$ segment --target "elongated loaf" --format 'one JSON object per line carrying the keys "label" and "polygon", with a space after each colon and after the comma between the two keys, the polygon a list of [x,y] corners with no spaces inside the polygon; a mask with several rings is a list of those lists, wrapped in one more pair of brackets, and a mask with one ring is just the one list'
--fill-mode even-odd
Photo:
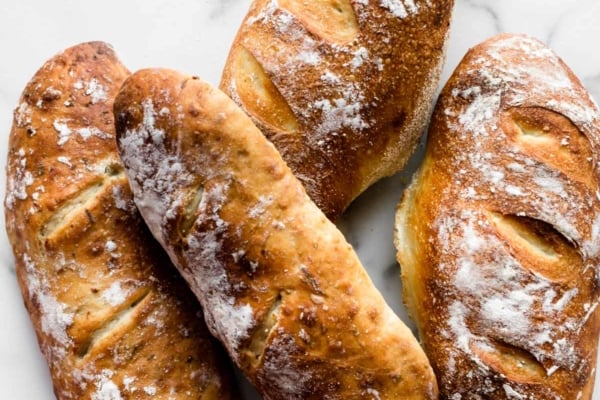
{"label": "elongated loaf", "polygon": [[598,303],[600,291],[600,189],[599,168],[600,120],[598,108],[571,70],[550,50],[537,40],[519,35],[499,35],[471,49],[459,65],[441,94],[433,115],[424,162],[404,196],[397,213],[396,241],[405,289],[405,301],[417,323],[423,344],[436,372],[442,399],[590,399],[593,390],[600,322]]}
{"label": "elongated loaf", "polygon": [[318,206],[333,220],[340,215],[353,199],[378,179],[395,173],[405,165],[425,128],[434,100],[444,59],[444,52],[454,0],[416,0],[376,1],[341,0],[258,0],[253,2],[232,46],[220,84],[221,89],[238,103],[276,147]]}
{"label": "elongated loaf", "polygon": [[92,42],[70,48],[46,62],[26,86],[15,113],[9,146],[5,207],[7,232],[15,255],[18,280],[43,353],[48,361],[56,395],[60,399],[229,399],[235,397],[225,353],[208,332],[196,300],[146,228],[136,209],[116,148],[112,107],[116,92],[129,73],[106,43]]}
{"label": "elongated loaf", "polygon": [[124,84],[115,101],[115,110],[118,146],[141,214],[201,301],[209,328],[224,344],[233,359],[266,399],[433,399],[437,397],[436,383],[427,359],[411,332],[391,310],[373,285],[352,249],[342,235],[310,199],[276,150],[235,103],[220,91],[198,79],[169,70],[153,69],[135,72]]}

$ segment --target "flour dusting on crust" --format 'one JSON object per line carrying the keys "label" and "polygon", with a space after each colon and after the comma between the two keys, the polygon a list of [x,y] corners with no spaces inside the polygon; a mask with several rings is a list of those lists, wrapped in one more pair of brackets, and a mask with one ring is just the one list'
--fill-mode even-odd
{"label": "flour dusting on crust", "polygon": [[192,287],[199,298],[203,299],[207,312],[205,312],[207,325],[215,335],[223,340],[226,347],[234,354],[240,354],[237,350],[241,340],[246,339],[256,323],[253,308],[247,304],[236,305],[235,298],[231,293],[232,286],[228,279],[225,267],[218,256],[221,252],[221,242],[220,237],[225,234],[228,227],[226,222],[219,217],[219,212],[226,198],[227,187],[222,185],[205,192],[198,209],[207,222],[212,222],[214,228],[206,232],[198,231],[188,238],[189,250],[185,255],[187,265],[197,266],[198,270],[193,270],[189,273],[185,271],[183,273],[189,281],[194,283]]}
{"label": "flour dusting on crust", "polygon": [[118,387],[111,379],[115,373],[113,371],[105,369],[98,377],[96,383],[96,391],[92,395],[91,400],[122,400],[121,392]]}
{"label": "flour dusting on crust", "polygon": [[311,388],[311,384],[315,378],[311,374],[311,372],[300,367],[294,359],[300,350],[296,344],[293,336],[288,334],[282,329],[281,331],[269,348],[264,357],[265,360],[262,369],[261,374],[265,376],[265,380],[269,380],[271,384],[275,383],[279,389],[281,393],[285,394],[285,398],[291,400],[301,400],[306,398],[306,394]]}
{"label": "flour dusting on crust", "polygon": [[67,119],[56,119],[53,123],[53,127],[58,134],[58,138],[57,145],[62,146],[69,141],[73,133],[79,134],[84,141],[87,141],[90,137],[94,136],[103,139],[108,139],[113,136],[95,127],[84,127],[74,128],[69,125],[71,121]]}
{"label": "flour dusting on crust", "polygon": [[386,8],[395,16],[399,18],[405,18],[411,15],[415,14],[419,11],[419,7],[415,4],[414,0],[380,0],[381,6]]}
{"label": "flour dusting on crust", "polygon": [[[454,82],[469,82],[447,92],[449,106],[438,113],[449,137],[441,139],[454,150],[447,150],[451,180],[445,187],[440,204],[458,204],[455,208],[439,210],[433,226],[436,236],[433,240],[440,261],[437,266],[440,276],[451,277],[444,284],[444,311],[448,316],[439,335],[452,344],[442,367],[441,382],[456,391],[444,393],[451,399],[461,399],[468,389],[454,383],[460,367],[461,382],[470,381],[477,390],[477,395],[492,396],[502,393],[508,398],[528,399],[526,384],[513,381],[483,360],[480,354],[493,354],[499,342],[526,351],[543,369],[548,378],[564,370],[574,376],[587,374],[591,368],[587,354],[577,343],[599,301],[596,288],[600,282],[599,240],[600,202],[598,195],[598,178],[594,171],[594,187],[570,177],[568,173],[555,167],[539,156],[522,148],[523,144],[509,135],[502,115],[513,108],[542,110],[564,116],[584,135],[594,156],[578,167],[593,171],[600,167],[596,154],[600,148],[598,130],[600,115],[597,106],[556,55],[538,41],[522,36],[506,36],[489,43],[485,55],[471,56],[469,68],[463,67]],[[569,279],[551,278],[521,259],[519,251],[499,233],[498,228],[508,217],[533,219],[549,226],[577,251],[582,263],[567,266]],[[549,398],[558,398],[551,387],[538,388]],[[568,150],[572,141],[566,136],[556,142]],[[539,140],[535,134],[523,131],[526,140]],[[469,362],[468,374],[464,374],[465,362]],[[544,257],[555,259],[550,250]],[[551,127],[541,127],[548,135]],[[592,303],[581,301],[592,296]],[[527,244],[535,249],[534,241]]]}
{"label": "flour dusting on crust", "polygon": [[28,254],[23,254],[23,260],[27,274],[28,291],[35,300],[34,302],[38,304],[41,310],[41,321],[42,331],[53,338],[57,342],[57,346],[52,347],[51,350],[57,358],[62,358],[66,356],[69,349],[73,344],[72,340],[66,331],[73,321],[74,314],[52,294],[47,281],[32,259]]}
{"label": "flour dusting on crust", "polygon": [[[135,201],[151,230],[169,252],[164,228],[177,214],[184,201],[178,189],[192,183],[194,179],[183,163],[176,154],[170,154],[164,147],[165,132],[156,126],[157,115],[152,100],[148,99],[143,102],[143,120],[139,127],[125,133],[120,139],[121,152],[135,195]],[[208,220],[213,220],[214,230],[190,235],[187,239],[186,263],[194,268],[181,271],[197,295],[204,305],[206,322],[213,334],[221,339],[230,350],[235,351],[241,340],[247,337],[249,331],[255,324],[253,310],[249,305],[237,305],[234,298],[230,293],[232,289],[225,268],[217,257],[221,246],[218,237],[228,228],[218,214],[225,198],[226,186],[219,186],[210,190],[205,190],[197,210],[205,214]],[[167,108],[160,112],[161,117],[172,118]],[[260,213],[258,208],[253,212]],[[171,252],[172,258],[177,256]]]}
{"label": "flour dusting on crust", "polygon": [[[124,162],[128,167],[127,172],[129,176],[130,185],[134,188],[135,202],[146,219],[146,222],[158,240],[164,243],[164,239],[161,234],[163,223],[173,218],[175,212],[174,209],[181,204],[181,200],[177,195],[176,188],[180,185],[185,185],[193,180],[179,159],[175,156],[167,156],[162,141],[164,134],[163,130],[155,127],[156,112],[152,102],[149,98],[143,104],[143,123],[136,130],[128,132],[120,138],[121,155]],[[150,147],[144,144],[150,140],[154,145]]]}
{"label": "flour dusting on crust", "polygon": [[25,149],[20,148],[17,153],[19,160],[13,164],[15,169],[14,172],[7,177],[7,183],[6,206],[10,211],[14,205],[17,200],[26,200],[28,197],[27,188],[34,183],[33,175],[27,168],[27,161]]}

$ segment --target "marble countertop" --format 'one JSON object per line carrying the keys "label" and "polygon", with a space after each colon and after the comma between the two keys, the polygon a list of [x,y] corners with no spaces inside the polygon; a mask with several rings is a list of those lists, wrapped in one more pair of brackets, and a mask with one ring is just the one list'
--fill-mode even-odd
{"label": "marble countertop", "polygon": [[[12,120],[12,112],[27,81],[46,60],[63,49],[80,42],[100,39],[112,44],[123,62],[132,70],[147,67],[168,67],[195,74],[217,85],[229,47],[238,27],[250,4],[250,0],[145,0],[93,2],[21,0],[2,3],[0,7],[0,52],[2,59],[0,70],[0,139],[6,144]],[[557,52],[580,78],[596,100],[600,100],[600,53],[597,48],[600,37],[600,3],[596,0],[457,0],[442,83],[447,79],[468,48],[499,32],[518,32],[530,34],[542,40]],[[51,382],[17,286],[12,255],[5,233],[4,220],[0,218],[0,311],[3,321],[0,325],[0,397],[4,399],[20,399],[39,400],[53,398]],[[404,187],[419,162],[418,154],[405,170],[395,176],[381,181],[356,200],[339,224],[390,305],[404,320],[408,321],[402,305],[399,271],[392,242],[393,220],[396,205]],[[3,200],[6,179],[3,172],[0,176],[0,195]],[[248,388],[245,398],[256,399],[260,398]],[[4,169],[6,161],[5,149],[0,155],[0,163]],[[596,388],[594,400],[600,400],[600,388]]]}

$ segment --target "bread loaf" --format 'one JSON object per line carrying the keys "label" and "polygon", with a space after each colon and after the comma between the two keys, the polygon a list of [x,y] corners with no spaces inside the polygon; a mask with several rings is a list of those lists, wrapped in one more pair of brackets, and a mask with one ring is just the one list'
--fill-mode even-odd
{"label": "bread loaf", "polygon": [[454,0],[376,1],[340,0],[256,0],[252,5],[233,43],[223,74],[220,88],[240,105],[262,131],[275,145],[284,159],[304,185],[310,197],[332,220],[340,215],[353,199],[378,179],[393,174],[403,167],[412,153],[424,129],[431,110],[443,63],[445,47]]}
{"label": "bread loaf", "polygon": [[326,399],[433,399],[437,397],[436,383],[427,359],[412,333],[391,310],[370,280],[353,250],[342,235],[309,198],[275,148],[253,124],[250,118],[223,93],[198,79],[165,68],[136,71],[124,84],[115,101],[115,112],[118,146],[140,212],[202,303],[208,325],[214,335],[222,341],[232,358],[265,398],[273,400]]}
{"label": "bread loaf", "polygon": [[56,396],[60,399],[235,399],[235,392],[225,354],[206,329],[198,303],[147,230],[136,209],[116,148],[112,107],[116,92],[129,73],[109,46],[98,41],[71,47],[45,63],[26,86],[14,115],[14,123],[10,134],[5,205],[6,226],[15,257],[18,281],[42,351],[48,362]]}
{"label": "bread loaf", "polygon": [[505,34],[490,39],[468,51],[441,93],[432,118],[424,161],[399,205],[396,223],[396,244],[403,277],[406,303],[417,323],[423,344],[437,375],[442,399],[590,399],[592,395],[600,324],[598,306],[600,278],[600,189],[599,168],[600,123],[599,110],[582,85],[560,58],[538,41],[527,36]]}

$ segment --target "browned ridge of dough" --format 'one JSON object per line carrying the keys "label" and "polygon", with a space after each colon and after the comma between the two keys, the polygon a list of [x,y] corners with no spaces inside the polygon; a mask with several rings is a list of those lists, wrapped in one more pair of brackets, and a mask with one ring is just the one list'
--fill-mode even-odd
{"label": "browned ridge of dough", "polygon": [[283,97],[276,88],[258,62],[247,49],[241,48],[236,54],[232,61],[236,74],[236,79],[238,90],[242,93],[254,93],[256,97],[255,101],[251,104],[251,112],[255,115],[261,115],[263,123],[287,134],[295,134],[298,130],[298,123],[291,109]]}
{"label": "browned ridge of dough", "polygon": [[302,24],[308,31],[326,41],[342,45],[352,41],[359,35],[359,29],[356,15],[350,0],[320,0],[309,2],[301,0],[280,0],[279,4],[281,8],[287,10],[300,20]]}
{"label": "browned ridge of dough", "polygon": [[[572,268],[573,264],[583,265],[581,257],[574,246],[548,223],[530,218],[512,215],[502,215],[494,212],[490,217],[496,229],[496,233],[510,246],[511,250],[519,259],[524,260],[523,267],[528,268],[531,272],[542,275],[547,279],[554,282],[566,282],[577,279],[577,268]],[[536,263],[527,263],[527,259],[534,259]]]}

